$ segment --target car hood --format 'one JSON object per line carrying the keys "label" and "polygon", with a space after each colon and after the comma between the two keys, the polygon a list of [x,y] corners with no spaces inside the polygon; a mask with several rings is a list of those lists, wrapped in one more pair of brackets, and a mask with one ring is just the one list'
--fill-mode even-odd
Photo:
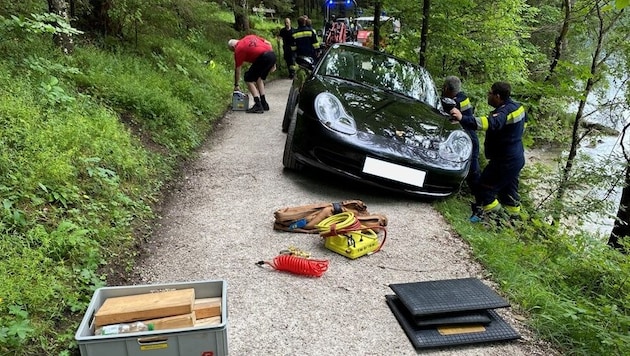
{"label": "car hood", "polygon": [[459,129],[459,125],[451,124],[446,116],[437,109],[426,103],[398,94],[387,92],[381,89],[338,78],[323,76],[317,81],[323,88],[317,88],[316,92],[328,92],[335,95],[342,103],[347,112],[354,118],[359,132],[385,137],[392,137],[405,138],[409,140],[420,140],[424,138],[447,137],[450,132]]}

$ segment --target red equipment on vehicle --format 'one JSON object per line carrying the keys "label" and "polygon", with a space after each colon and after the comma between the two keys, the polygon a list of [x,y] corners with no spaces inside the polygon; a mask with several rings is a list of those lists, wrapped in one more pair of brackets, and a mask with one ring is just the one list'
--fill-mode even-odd
{"label": "red equipment on vehicle", "polygon": [[331,29],[327,32],[325,40],[325,46],[329,46],[335,43],[341,43],[346,42],[346,38],[347,28],[344,22],[334,22],[331,27]]}

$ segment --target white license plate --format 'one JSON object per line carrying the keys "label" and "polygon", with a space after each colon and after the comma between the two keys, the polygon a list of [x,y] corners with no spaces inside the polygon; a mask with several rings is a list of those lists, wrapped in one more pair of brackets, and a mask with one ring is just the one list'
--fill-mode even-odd
{"label": "white license plate", "polygon": [[399,165],[369,157],[366,157],[362,172],[366,173],[400,182],[412,185],[419,187],[423,187],[424,182],[426,175],[425,171],[415,169]]}

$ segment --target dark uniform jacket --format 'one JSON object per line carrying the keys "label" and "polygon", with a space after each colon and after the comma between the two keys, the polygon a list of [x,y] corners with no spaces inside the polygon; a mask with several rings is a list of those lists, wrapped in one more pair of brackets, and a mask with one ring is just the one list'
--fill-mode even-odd
{"label": "dark uniform jacket", "polygon": [[473,107],[469,99],[464,92],[461,91],[456,95],[455,99],[457,103],[458,108],[462,114],[462,116],[472,116],[473,114]]}
{"label": "dark uniform jacket", "polygon": [[284,53],[292,51],[293,41],[293,36],[294,28],[286,29],[288,28],[284,27],[280,30],[279,35],[282,39],[283,43],[283,49]]}
{"label": "dark uniform jacket", "polygon": [[462,127],[470,129],[486,131],[485,144],[484,142],[485,155],[487,159],[492,160],[503,161],[515,159],[523,159],[524,153],[522,138],[527,117],[523,106],[509,98],[504,104],[492,111],[489,117],[476,117],[469,115],[462,117],[461,123]]}
{"label": "dark uniform jacket", "polygon": [[315,32],[311,27],[305,26],[299,26],[293,33],[293,44],[292,49],[296,54],[298,56],[305,56],[313,58],[316,58],[316,52],[319,50],[320,46],[317,36]]}

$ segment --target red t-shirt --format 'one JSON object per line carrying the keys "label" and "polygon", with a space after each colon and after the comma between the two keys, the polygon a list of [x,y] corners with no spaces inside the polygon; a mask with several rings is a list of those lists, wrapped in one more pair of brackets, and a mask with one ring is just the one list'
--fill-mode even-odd
{"label": "red t-shirt", "polygon": [[270,44],[266,43],[264,39],[255,35],[247,35],[238,41],[234,49],[235,66],[239,67],[245,62],[253,63],[259,56],[265,52],[274,50]]}

